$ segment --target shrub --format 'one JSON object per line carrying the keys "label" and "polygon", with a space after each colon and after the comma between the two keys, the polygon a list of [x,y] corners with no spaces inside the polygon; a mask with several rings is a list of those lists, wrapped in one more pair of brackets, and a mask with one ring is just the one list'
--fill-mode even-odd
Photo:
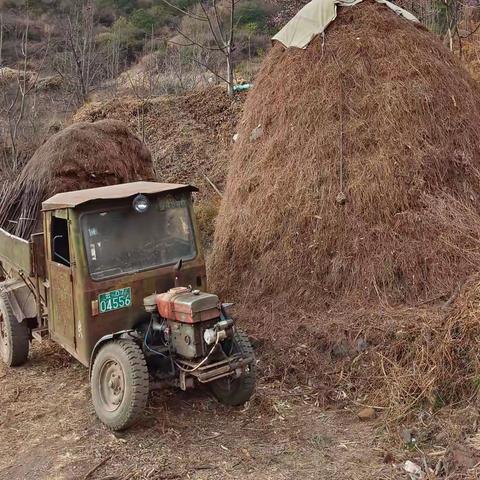
{"label": "shrub", "polygon": [[171,2],[171,3],[177,6],[181,9],[185,11],[187,10],[195,4],[198,2],[195,0],[175,0]]}
{"label": "shrub", "polygon": [[136,9],[132,14],[130,18],[130,22],[137,28],[143,32],[147,33],[152,31],[152,29],[157,25],[157,20],[151,12],[144,9]]}
{"label": "shrub", "polygon": [[135,43],[137,39],[138,40],[140,32],[138,28],[124,17],[119,17],[115,22],[112,27],[112,32],[115,36],[117,40],[120,44],[127,45]]}
{"label": "shrub", "polygon": [[252,1],[247,1],[244,3],[242,3],[237,7],[235,16],[237,23],[240,27],[247,27],[248,25],[249,30],[255,29],[263,30],[267,28],[268,12],[266,8],[260,3]]}
{"label": "shrub", "polygon": [[105,8],[109,8],[122,13],[127,14],[131,13],[136,7],[136,0],[96,0],[96,5],[101,9]]}

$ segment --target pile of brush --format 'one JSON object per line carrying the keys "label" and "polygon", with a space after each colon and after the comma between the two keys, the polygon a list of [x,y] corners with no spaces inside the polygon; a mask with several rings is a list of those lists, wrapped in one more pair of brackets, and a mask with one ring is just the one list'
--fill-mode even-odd
{"label": "pile of brush", "polygon": [[480,319],[475,316],[479,287],[473,277],[480,267],[480,92],[472,78],[435,36],[419,25],[401,18],[385,6],[366,0],[354,7],[339,8],[337,19],[303,51],[276,43],[266,58],[246,105],[228,176],[226,191],[217,224],[214,252],[210,268],[215,289],[240,304],[246,326],[252,335],[265,338],[275,370],[305,380],[314,376],[326,384],[366,393],[401,412],[421,402],[455,401],[474,392]]}
{"label": "pile of brush", "polygon": [[0,227],[17,236],[27,239],[36,231],[41,231],[40,214],[41,203],[51,196],[57,193],[142,180],[154,180],[154,174],[151,154],[143,142],[132,133],[124,123],[114,120],[103,120],[93,123],[77,123],[54,135],[38,149],[24,168],[16,181],[5,186],[0,201]]}

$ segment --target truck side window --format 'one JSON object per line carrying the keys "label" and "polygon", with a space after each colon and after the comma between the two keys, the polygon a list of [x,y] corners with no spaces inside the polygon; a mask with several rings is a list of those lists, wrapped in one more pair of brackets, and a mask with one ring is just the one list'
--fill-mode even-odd
{"label": "truck side window", "polygon": [[70,267],[70,254],[69,249],[68,226],[68,221],[62,218],[52,217],[52,226],[51,233],[52,231],[51,257],[54,262]]}

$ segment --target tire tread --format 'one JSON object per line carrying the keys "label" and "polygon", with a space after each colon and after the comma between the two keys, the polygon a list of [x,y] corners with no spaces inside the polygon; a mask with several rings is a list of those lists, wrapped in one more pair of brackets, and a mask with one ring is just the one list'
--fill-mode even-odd
{"label": "tire tread", "polygon": [[[140,347],[133,341],[121,339],[106,343],[101,349],[94,361],[93,370],[95,370],[97,361],[101,356],[102,349],[111,348],[112,345],[117,345],[122,349],[126,356],[131,375],[131,395],[130,402],[117,418],[109,419],[101,418],[101,414],[97,411],[97,415],[111,430],[118,431],[125,430],[134,424],[142,414],[147,404],[149,392],[149,376],[146,361],[143,353]],[[92,370],[92,380],[94,375]]]}
{"label": "tire tread", "polygon": [[[226,394],[220,389],[215,388],[215,381],[211,386],[212,391],[217,400],[224,404],[231,406],[239,406],[247,402],[253,394],[256,383],[256,364],[254,360],[250,367],[250,371],[238,379],[237,380],[237,388],[233,391]],[[234,334],[234,340],[242,354],[246,356],[251,356],[255,359],[254,351],[248,336],[241,330],[237,329]]]}
{"label": "tire tread", "polygon": [[18,322],[15,316],[6,292],[4,289],[0,288],[0,309],[3,304],[3,313],[5,325],[9,331],[10,337],[10,354],[6,364],[11,367],[16,367],[25,364],[28,358],[29,348],[29,333],[28,326],[23,322]]}

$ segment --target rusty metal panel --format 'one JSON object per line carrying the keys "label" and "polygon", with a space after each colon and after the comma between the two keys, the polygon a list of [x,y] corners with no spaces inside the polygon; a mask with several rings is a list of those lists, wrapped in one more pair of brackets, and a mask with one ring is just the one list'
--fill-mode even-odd
{"label": "rusty metal panel", "polygon": [[36,317],[37,311],[37,305],[34,293],[32,291],[22,280],[16,279],[12,279],[2,283],[2,288],[7,294],[14,314],[17,320],[20,322],[27,318],[32,318]]}
{"label": "rusty metal panel", "polygon": [[10,234],[4,230],[0,228],[0,261],[25,274],[26,275],[30,276],[32,271],[31,250],[29,242],[25,240]]}
{"label": "rusty metal panel", "polygon": [[50,310],[49,327],[54,333],[60,344],[65,347],[68,346],[75,349],[75,327],[73,297],[73,289],[71,269],[63,265],[53,262],[49,262],[49,274],[50,290],[49,288]]}
{"label": "rusty metal panel", "polygon": [[42,210],[46,211],[67,208],[73,208],[91,201],[100,200],[113,200],[131,197],[140,194],[157,194],[167,192],[189,192],[198,191],[197,188],[189,185],[152,182],[131,182],[133,183],[122,184],[61,193],[55,195],[42,203]]}
{"label": "rusty metal panel", "polygon": [[44,241],[44,233],[38,233],[31,236],[31,240],[33,260],[33,275],[41,278],[42,279],[46,279],[46,255]]}

